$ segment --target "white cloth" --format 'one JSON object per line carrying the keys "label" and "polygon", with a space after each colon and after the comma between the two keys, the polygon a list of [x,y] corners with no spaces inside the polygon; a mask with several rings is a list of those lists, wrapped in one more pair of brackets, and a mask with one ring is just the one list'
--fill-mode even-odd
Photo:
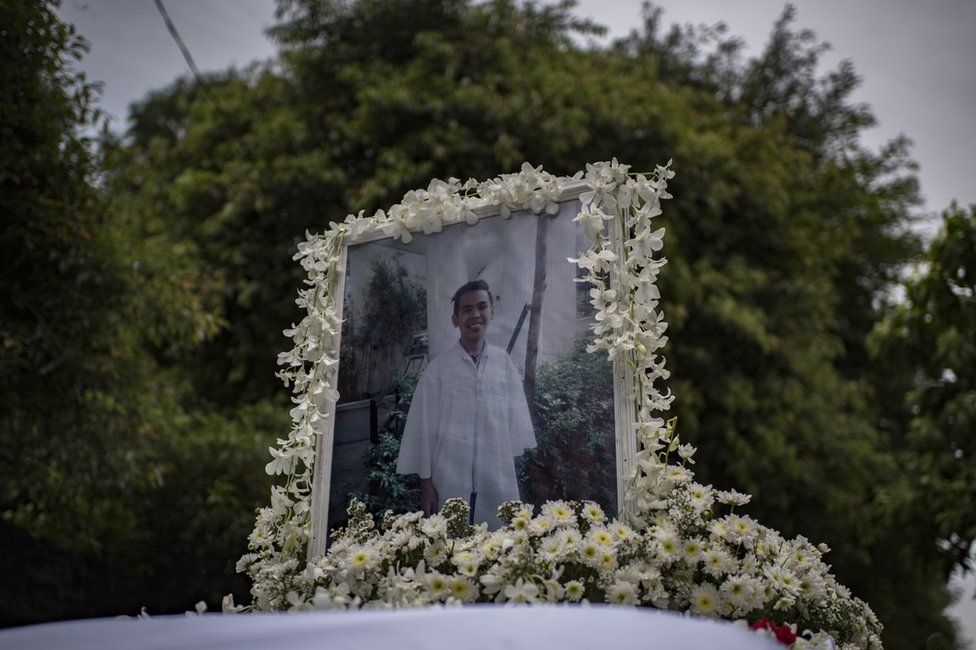
{"label": "white cloth", "polygon": [[501,607],[489,605],[459,608],[431,608],[389,611],[313,612],[298,615],[280,614],[177,616],[140,620],[98,619],[47,624],[0,630],[1,649],[62,650],[265,650],[269,648],[300,648],[310,650],[429,650],[454,647],[469,650],[590,650],[611,647],[615,650],[751,650],[784,648],[776,643],[746,629],[721,621],[686,618],[677,613],[630,608],[565,606]]}
{"label": "white cloth", "polygon": [[458,497],[468,500],[473,491],[477,494],[473,516],[474,523],[487,522],[491,530],[500,527],[496,509],[504,502],[519,499],[514,459],[535,446],[536,442],[520,377],[505,349],[486,343],[477,365],[459,343],[431,360],[418,382],[404,428],[397,468],[399,474],[417,474],[422,478],[431,478],[441,505],[449,498]]}

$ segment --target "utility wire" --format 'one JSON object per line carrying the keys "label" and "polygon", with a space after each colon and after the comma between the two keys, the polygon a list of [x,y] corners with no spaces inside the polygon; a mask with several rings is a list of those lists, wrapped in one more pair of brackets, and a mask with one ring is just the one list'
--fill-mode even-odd
{"label": "utility wire", "polygon": [[213,99],[210,95],[209,88],[203,79],[201,74],[194,61],[191,54],[186,46],[163,4],[161,0],[153,0],[166,25],[168,30],[175,41],[198,83],[203,87],[209,98],[213,101]]}
{"label": "utility wire", "polygon": [[[195,79],[215,111],[219,120],[229,132],[233,133],[231,116],[226,113],[217,102],[208,84],[204,79],[196,65],[189,50],[185,44],[178,31],[171,19],[161,0],[153,0],[166,25],[168,30],[178,46]],[[246,140],[241,139],[236,142],[246,155],[256,158]]]}

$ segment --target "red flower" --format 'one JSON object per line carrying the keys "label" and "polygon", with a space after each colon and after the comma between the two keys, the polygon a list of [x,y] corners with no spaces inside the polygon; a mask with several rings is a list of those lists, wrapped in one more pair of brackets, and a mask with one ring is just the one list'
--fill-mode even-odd
{"label": "red flower", "polygon": [[765,629],[771,631],[779,642],[787,646],[791,645],[796,641],[797,637],[790,626],[786,624],[778,625],[773,622],[763,618],[751,625],[751,629],[756,630],[760,630]]}

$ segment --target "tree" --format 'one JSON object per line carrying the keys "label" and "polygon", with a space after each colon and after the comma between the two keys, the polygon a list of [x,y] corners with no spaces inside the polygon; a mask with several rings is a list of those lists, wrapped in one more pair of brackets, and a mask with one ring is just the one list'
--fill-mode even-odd
{"label": "tree", "polygon": [[12,2],[2,8],[2,102],[3,124],[0,211],[4,216],[0,253],[4,260],[0,276],[0,459],[0,510],[14,522],[45,521],[52,533],[92,549],[102,536],[113,531],[119,513],[108,513],[98,521],[84,511],[91,503],[78,502],[74,489],[83,488],[96,503],[106,503],[117,482],[131,478],[122,464],[114,465],[115,439],[126,415],[106,389],[115,377],[138,374],[118,358],[133,341],[111,339],[121,315],[111,301],[124,284],[122,270],[113,254],[111,237],[101,236],[105,223],[103,206],[91,182],[96,169],[89,143],[76,132],[97,118],[92,104],[96,87],[73,67],[87,49],[87,42],[56,18],[53,7],[40,2]]}
{"label": "tree", "polygon": [[57,3],[17,0],[0,5],[0,112],[3,116],[0,156],[0,256],[0,426],[0,570],[6,575],[0,594],[0,626],[64,618],[137,612],[141,604],[162,611],[181,611],[203,596],[216,599],[231,589],[247,592],[227,558],[241,554],[253,507],[266,495],[266,482],[256,480],[269,431],[284,424],[281,415],[262,404],[240,407],[231,420],[186,410],[185,380],[158,366],[155,357],[195,348],[212,335],[220,320],[197,297],[192,276],[180,272],[179,263],[195,260],[171,245],[173,236],[142,228],[141,214],[113,203],[104,185],[100,155],[80,131],[97,128],[100,114],[92,107],[97,88],[75,68],[88,44],[56,16]]}
{"label": "tree", "polygon": [[902,466],[901,479],[882,494],[886,511],[921,550],[916,559],[924,570],[934,569],[946,580],[954,569],[973,570],[972,546],[976,540],[976,514],[970,504],[976,502],[976,346],[972,333],[976,332],[976,204],[965,210],[953,205],[941,214],[942,227],[929,247],[922,264],[904,284],[905,298],[875,329],[872,341],[874,352],[888,370],[908,374],[915,380],[905,396],[911,420],[899,449]]}
{"label": "tree", "polygon": [[273,356],[284,344],[279,332],[297,318],[292,297],[302,278],[290,258],[297,238],[349,213],[386,207],[433,177],[486,178],[529,161],[557,173],[572,173],[590,161],[617,157],[642,170],[673,157],[677,174],[665,215],[669,264],[661,280],[664,311],[670,323],[669,361],[682,437],[702,447],[697,474],[723,488],[736,487],[755,493],[752,513],[788,534],[801,534],[834,547],[833,564],[841,580],[874,605],[887,627],[890,648],[920,646],[931,630],[945,629],[943,578],[911,571],[903,560],[917,552],[877,504],[901,462],[892,450],[908,424],[898,391],[906,375],[883,372],[866,354],[866,337],[883,313],[885,293],[901,266],[915,258],[918,242],[906,231],[919,196],[905,140],[873,153],[858,146],[857,134],[872,122],[869,110],[849,99],[859,80],[848,63],[822,76],[817,71],[822,47],[809,31],[793,31],[791,8],[776,24],[766,52],[742,63],[736,41],[715,30],[678,29],[658,36],[659,14],[651,10],[643,29],[610,47],[580,46],[571,37],[595,28],[573,17],[569,7],[455,0],[360,1],[285,0],[271,33],[280,45],[278,64],[208,78],[214,104],[193,83],[180,81],[135,106],[131,131],[113,152],[108,177],[127,214],[188,252],[190,280],[202,289],[200,301],[228,327],[199,347],[154,356],[159,363],[191,381],[200,402],[229,414],[248,401],[280,397],[273,375]]}

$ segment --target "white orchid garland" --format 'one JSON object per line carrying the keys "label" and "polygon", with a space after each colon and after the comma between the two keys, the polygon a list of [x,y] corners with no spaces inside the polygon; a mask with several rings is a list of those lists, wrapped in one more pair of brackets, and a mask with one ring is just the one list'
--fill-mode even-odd
{"label": "white orchid garland", "polygon": [[[294,390],[293,427],[287,439],[279,439],[266,471],[285,476],[284,484],[273,488],[271,506],[260,510],[247,553],[237,565],[253,578],[254,610],[288,610],[414,606],[439,603],[600,601],[672,609],[700,615],[750,621],[762,632],[797,647],[880,648],[880,624],[869,607],[836,582],[821,558],[827,547],[816,547],[801,537],[789,540],[733,509],[748,502],[749,496],[696,483],[690,469],[696,449],[679,441],[673,422],[661,418],[673,397],[656,386],[668,376],[661,350],[667,325],[658,308],[657,274],[667,260],[657,256],[665,230],[652,228],[673,173],[666,164],[649,174],[634,174],[615,160],[591,165],[572,178],[558,178],[526,163],[519,172],[484,182],[432,181],[426,190],[408,192],[401,203],[369,217],[351,215],[322,235],[308,235],[296,256],[310,276],[297,301],[308,313],[299,325],[285,332],[294,340],[294,349],[279,356],[280,376]],[[588,350],[626,361],[632,387],[627,397],[639,447],[627,490],[628,509],[614,522],[595,503],[547,502],[535,516],[532,507],[514,501],[500,508],[505,527],[495,531],[467,524],[467,503],[452,498],[437,516],[387,514],[379,526],[358,502],[351,504],[349,524],[333,541],[327,553],[306,567],[302,561],[309,538],[312,469],[316,443],[330,405],[335,403],[339,321],[335,301],[342,247],[345,241],[381,234],[409,242],[413,232],[433,233],[454,222],[474,224],[487,206],[499,206],[502,218],[520,210],[555,215],[561,190],[584,181],[579,217],[592,245],[574,261],[586,272],[597,322]],[[225,598],[225,611],[243,610]],[[717,503],[731,510],[720,516]]]}

